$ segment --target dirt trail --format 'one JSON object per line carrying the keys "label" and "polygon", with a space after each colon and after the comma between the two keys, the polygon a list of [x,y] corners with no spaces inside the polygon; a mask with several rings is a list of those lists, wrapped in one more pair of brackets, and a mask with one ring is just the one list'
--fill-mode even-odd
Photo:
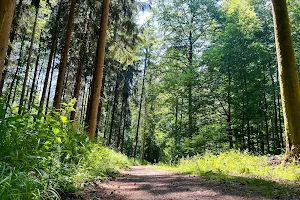
{"label": "dirt trail", "polygon": [[178,200],[176,199],[185,200],[193,199],[210,200],[238,200],[267,199],[261,196],[255,196],[248,194],[239,186],[234,186],[223,183],[215,183],[202,180],[199,177],[179,174],[174,172],[158,169],[147,166],[136,166],[122,172],[120,176],[114,181],[99,183],[92,189],[86,190],[86,195],[83,199],[96,199],[123,200],[166,200],[171,199]]}

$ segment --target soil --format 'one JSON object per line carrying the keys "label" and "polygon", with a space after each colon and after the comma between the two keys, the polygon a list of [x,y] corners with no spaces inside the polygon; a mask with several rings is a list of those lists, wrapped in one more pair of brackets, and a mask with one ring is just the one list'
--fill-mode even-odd
{"label": "soil", "polygon": [[179,174],[175,172],[154,168],[149,166],[136,166],[122,172],[115,180],[100,182],[94,182],[90,188],[84,190],[84,195],[81,195],[80,199],[89,200],[100,200],[104,199],[111,200],[186,200],[231,200],[251,200],[258,199],[260,200],[269,199],[258,194],[248,193],[246,188],[242,185],[238,184],[214,182],[203,180],[196,176]]}

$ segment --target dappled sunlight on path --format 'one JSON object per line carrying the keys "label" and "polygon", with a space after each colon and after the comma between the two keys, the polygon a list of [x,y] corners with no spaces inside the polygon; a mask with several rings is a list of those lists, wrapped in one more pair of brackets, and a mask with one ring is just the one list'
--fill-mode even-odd
{"label": "dappled sunlight on path", "polygon": [[[231,200],[266,199],[266,198],[260,196],[248,195],[243,191],[242,193],[240,186],[233,187],[232,184],[218,183],[209,182],[201,180],[199,177],[179,174],[174,172],[153,168],[148,166],[136,166],[122,172],[120,176],[114,181],[98,184],[94,190],[87,191],[86,199],[113,199],[111,200],[122,199],[130,199],[134,200],[149,199],[179,199],[183,200],[190,199],[202,199],[207,200],[211,199],[216,200]],[[93,194],[94,198],[91,198],[90,194]]]}

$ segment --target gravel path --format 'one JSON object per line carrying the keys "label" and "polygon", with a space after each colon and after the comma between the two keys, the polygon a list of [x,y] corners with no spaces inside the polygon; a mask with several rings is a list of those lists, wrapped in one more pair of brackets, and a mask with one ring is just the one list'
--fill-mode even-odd
{"label": "gravel path", "polygon": [[114,181],[110,181],[102,183],[96,183],[96,186],[92,189],[86,190],[86,195],[82,198],[89,200],[93,199],[124,200],[166,200],[170,199],[179,200],[200,199],[207,200],[248,200],[257,199],[262,200],[266,198],[259,196],[253,196],[253,194],[247,194],[242,187],[238,185],[234,186],[223,183],[215,183],[202,180],[199,177],[179,174],[174,172],[159,169],[146,166],[136,166],[122,172],[120,176]]}

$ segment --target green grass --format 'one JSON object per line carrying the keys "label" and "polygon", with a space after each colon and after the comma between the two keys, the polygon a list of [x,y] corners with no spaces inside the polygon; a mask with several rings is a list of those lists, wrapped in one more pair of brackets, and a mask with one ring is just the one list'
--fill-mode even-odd
{"label": "green grass", "polygon": [[78,191],[83,184],[82,183],[97,179],[103,179],[107,177],[114,177],[121,168],[131,165],[131,161],[125,156],[99,144],[90,142],[87,134],[81,126],[75,128],[66,117],[68,113],[64,110],[60,113],[54,112],[46,116],[42,115],[38,115],[36,110],[28,111],[24,110],[23,115],[19,115],[13,110],[6,114],[0,103],[0,199],[10,200],[53,199],[59,199],[60,195],[64,195]]}
{"label": "green grass", "polygon": [[300,165],[295,161],[289,163],[279,162],[283,160],[283,156],[279,156],[271,158],[264,156],[254,156],[248,153],[243,153],[236,151],[230,151],[216,155],[208,153],[202,156],[197,156],[189,158],[185,158],[181,159],[178,165],[174,166],[160,165],[159,168],[176,171],[188,174],[198,175],[203,179],[214,182],[231,184],[232,186],[237,185],[244,188],[244,191],[247,191],[251,193],[257,193],[264,196],[276,198],[277,197],[289,197],[293,199],[291,196],[300,195],[300,188],[299,184],[300,176]]}

